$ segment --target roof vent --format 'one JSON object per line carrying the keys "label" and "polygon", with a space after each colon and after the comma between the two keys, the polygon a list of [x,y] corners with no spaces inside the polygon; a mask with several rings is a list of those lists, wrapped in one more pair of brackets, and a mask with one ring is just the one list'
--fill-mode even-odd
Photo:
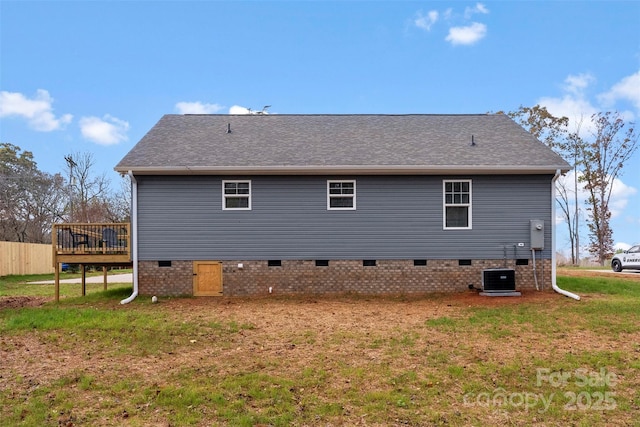
{"label": "roof vent", "polygon": [[261,111],[257,112],[255,112],[255,114],[262,115],[270,114],[267,111],[267,109],[271,107],[271,105],[265,105]]}
{"label": "roof vent", "polygon": [[247,108],[247,113],[251,115],[267,115],[269,114],[267,110],[267,109],[271,107],[271,105],[265,105],[261,111],[255,111],[250,108]]}
{"label": "roof vent", "polygon": [[231,127],[230,123],[228,123],[226,132],[227,134],[232,133],[231,128]]}
{"label": "roof vent", "polygon": [[476,144],[474,139],[474,135],[472,133],[471,137],[471,141],[470,146],[476,146]]}

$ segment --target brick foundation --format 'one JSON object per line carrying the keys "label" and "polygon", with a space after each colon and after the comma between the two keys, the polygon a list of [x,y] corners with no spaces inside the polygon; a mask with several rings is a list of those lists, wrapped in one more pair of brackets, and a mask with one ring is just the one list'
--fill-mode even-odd
{"label": "brick foundation", "polygon": [[172,261],[169,267],[160,267],[158,261],[138,261],[138,281],[139,293],[143,295],[171,296],[188,295],[193,295],[193,261]]}
{"label": "brick foundation", "polygon": [[[472,260],[470,265],[459,265],[459,260],[428,260],[426,266],[414,265],[414,260],[377,260],[375,266],[363,266],[362,260],[331,260],[328,266],[316,266],[315,260],[281,260],[281,266],[269,266],[267,261],[223,261],[223,296],[266,295],[271,287],[274,294],[324,294],[347,293],[370,294],[411,294],[435,292],[458,292],[467,290],[470,283],[480,289],[482,269],[505,267],[505,260]],[[160,266],[159,261],[140,261],[138,265],[139,277],[139,294],[144,295],[173,296],[193,294],[193,261],[172,261],[170,266]],[[516,265],[512,259],[506,265],[515,270],[516,289],[520,290],[535,289],[535,285],[532,262],[527,265]],[[545,289],[551,288],[551,260],[545,259],[536,261],[538,284]]]}

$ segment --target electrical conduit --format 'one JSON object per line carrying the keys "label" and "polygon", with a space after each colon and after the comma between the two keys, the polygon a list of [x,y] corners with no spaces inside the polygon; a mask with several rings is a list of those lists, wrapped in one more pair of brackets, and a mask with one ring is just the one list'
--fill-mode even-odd
{"label": "electrical conduit", "polygon": [[535,253],[535,249],[532,248],[531,250],[532,254],[533,266],[533,271],[535,284],[536,290],[540,291],[539,287],[537,275],[536,264]]}
{"label": "electrical conduit", "polygon": [[131,247],[132,253],[133,275],[133,292],[128,298],[121,300],[120,304],[126,304],[134,300],[138,294],[138,251],[137,242],[138,238],[137,233],[138,230],[137,225],[138,220],[137,213],[137,181],[131,170],[128,174],[131,180],[132,188],[131,224],[132,231],[131,232]]}

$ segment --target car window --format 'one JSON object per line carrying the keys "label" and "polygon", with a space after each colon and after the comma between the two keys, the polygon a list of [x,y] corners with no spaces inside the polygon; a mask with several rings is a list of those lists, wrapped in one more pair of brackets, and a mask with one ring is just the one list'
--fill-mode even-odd
{"label": "car window", "polygon": [[628,251],[630,253],[640,252],[640,245],[635,246],[631,247]]}

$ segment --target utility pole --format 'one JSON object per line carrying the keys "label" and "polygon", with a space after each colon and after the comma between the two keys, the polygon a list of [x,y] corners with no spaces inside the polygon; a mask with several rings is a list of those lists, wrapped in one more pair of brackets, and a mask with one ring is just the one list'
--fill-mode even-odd
{"label": "utility pole", "polygon": [[74,218],[73,199],[74,199],[73,188],[74,175],[73,174],[74,167],[78,166],[73,159],[71,155],[66,155],[65,159],[69,167],[70,172],[69,177],[69,186],[70,208],[70,222],[73,222]]}

